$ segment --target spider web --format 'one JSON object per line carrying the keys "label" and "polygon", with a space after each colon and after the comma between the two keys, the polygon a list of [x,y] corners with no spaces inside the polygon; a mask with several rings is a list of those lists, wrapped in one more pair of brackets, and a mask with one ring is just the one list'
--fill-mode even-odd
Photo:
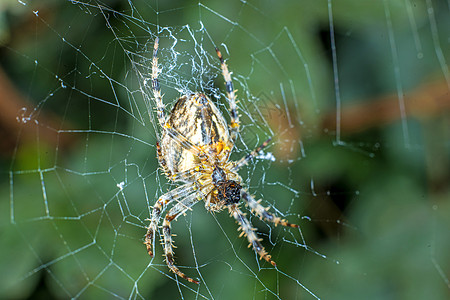
{"label": "spider web", "polygon": [[[449,297],[450,290],[447,228],[450,224],[449,103],[450,1],[385,0],[363,5],[360,1],[294,1],[281,3],[245,1],[174,3],[163,1],[43,1],[38,4],[25,0],[5,2],[4,19],[0,64],[19,93],[9,93],[10,87],[3,85],[2,98],[15,99],[13,116],[15,127],[4,134],[4,149],[11,149],[8,159],[3,160],[1,203],[2,221],[1,272],[8,275],[0,285],[0,294],[5,297],[102,298],[232,299],[401,298]],[[158,167],[155,144],[160,131],[150,90],[152,49],[156,36],[160,39],[159,53],[160,83],[167,112],[181,95],[200,91],[212,98],[226,118],[230,119],[221,68],[213,47],[219,47],[229,67],[237,93],[242,128],[231,159],[237,161],[272,136],[272,143],[240,172],[246,187],[261,203],[283,218],[300,225],[300,229],[273,227],[243,208],[278,267],[261,261],[236,230],[238,226],[226,211],[210,215],[200,202],[173,224],[176,263],[185,274],[202,282],[197,286],[169,273],[158,242],[154,259],[147,255],[143,241],[152,207],[157,198],[174,187]]]}

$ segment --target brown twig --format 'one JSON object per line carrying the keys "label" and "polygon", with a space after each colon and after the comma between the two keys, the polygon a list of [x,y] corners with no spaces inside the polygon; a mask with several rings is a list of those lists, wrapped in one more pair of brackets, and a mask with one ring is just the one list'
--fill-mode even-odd
{"label": "brown twig", "polygon": [[[16,147],[22,143],[37,143],[37,134],[39,134],[39,141],[49,144],[52,148],[58,146],[64,148],[68,147],[74,142],[74,138],[66,135],[61,135],[57,132],[61,127],[62,122],[59,118],[48,113],[43,114],[38,111],[34,111],[33,106],[27,102],[0,67],[0,139],[2,140],[0,148],[0,153],[5,156],[10,156]],[[64,121],[66,126],[67,128],[67,121]]]}
{"label": "brown twig", "polygon": [[[383,126],[401,119],[400,107],[397,93],[370,100],[366,100],[353,105],[348,105],[342,109],[340,127],[342,134],[351,134],[361,132],[371,128]],[[422,86],[416,90],[408,93],[404,95],[405,105],[405,110],[407,118],[416,118],[421,119],[434,117],[445,112],[450,110],[450,93],[447,83],[444,81],[430,83]],[[331,129],[336,128],[336,112],[332,111],[324,116],[322,122],[322,128]]]}

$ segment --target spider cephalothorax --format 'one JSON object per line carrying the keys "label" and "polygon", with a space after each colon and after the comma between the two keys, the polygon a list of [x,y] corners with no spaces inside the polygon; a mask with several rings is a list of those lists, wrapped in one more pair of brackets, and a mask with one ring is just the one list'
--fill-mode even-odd
{"label": "spider cephalothorax", "polygon": [[217,190],[217,195],[218,199],[226,205],[236,204],[239,203],[241,190],[242,188],[240,184],[233,180],[227,180],[225,172],[221,168],[216,166],[213,171],[212,176],[212,181]]}
{"label": "spider cephalothorax", "polygon": [[198,202],[204,199],[206,210],[213,212],[219,212],[227,207],[230,213],[240,225],[240,229],[247,237],[250,244],[257,253],[268,262],[275,265],[270,256],[265,250],[256,234],[255,230],[239,208],[240,199],[258,216],[267,221],[285,226],[298,227],[297,225],[291,224],[269,212],[242,187],[242,179],[237,172],[262,150],[269,143],[269,139],[245,157],[236,162],[229,161],[230,154],[236,140],[239,128],[239,118],[231,76],[219,50],[216,48],[225,80],[227,97],[229,102],[231,119],[229,127],[220,111],[208,97],[201,93],[195,93],[183,96],[177,100],[169,116],[166,116],[158,79],[159,74],[157,53],[158,49],[158,37],[154,46],[152,66],[152,89],[156,105],[158,121],[162,128],[161,137],[157,145],[159,163],[169,180],[183,184],[161,196],[156,202],[151,213],[150,222],[144,243],[150,256],[153,256],[153,244],[158,227],[161,212],[170,204],[175,203],[165,216],[162,227],[164,253],[168,267],[177,275],[193,283],[200,283],[185,275],[174,263],[173,243],[170,223]]}

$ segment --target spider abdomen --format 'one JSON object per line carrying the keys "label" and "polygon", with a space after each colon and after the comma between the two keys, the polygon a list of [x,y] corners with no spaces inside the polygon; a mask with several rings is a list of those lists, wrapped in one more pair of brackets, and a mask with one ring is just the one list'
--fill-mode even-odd
{"label": "spider abdomen", "polygon": [[[209,156],[216,156],[218,161],[223,155],[224,148],[230,150],[233,144],[230,137],[226,122],[220,111],[206,95],[199,93],[188,96],[184,96],[178,99],[172,110],[166,126],[170,127],[179,133],[191,143],[201,149]],[[181,173],[192,169],[199,165],[200,159],[192,150],[185,149],[179,142],[172,138],[168,132],[164,131],[160,141],[161,155],[164,159],[167,170],[172,174]]]}

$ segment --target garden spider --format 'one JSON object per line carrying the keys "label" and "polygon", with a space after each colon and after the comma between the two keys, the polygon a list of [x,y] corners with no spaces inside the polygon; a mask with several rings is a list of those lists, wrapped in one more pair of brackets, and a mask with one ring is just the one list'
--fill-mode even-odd
{"label": "garden spider", "polygon": [[174,263],[173,241],[171,231],[171,222],[201,200],[205,200],[205,208],[211,212],[218,212],[226,208],[239,224],[242,232],[239,236],[246,235],[250,244],[260,257],[275,266],[274,262],[261,244],[252,225],[238,207],[241,198],[257,216],[276,225],[280,224],[284,226],[299,227],[272,214],[241,186],[242,180],[237,171],[251,160],[269,143],[270,139],[246,156],[236,162],[229,161],[229,157],[236,140],[239,129],[239,116],[237,112],[236,101],[230,74],[219,50],[216,47],[216,52],[219,57],[231,113],[230,132],[224,118],[218,109],[207,96],[201,93],[197,93],[179,98],[175,104],[169,116],[165,115],[158,77],[159,70],[157,57],[159,38],[155,39],[152,62],[152,91],[156,103],[157,117],[162,130],[162,135],[160,141],[156,143],[159,163],[168,179],[174,182],[182,182],[183,184],[161,196],[154,205],[144,243],[150,256],[154,257],[153,244],[158,227],[161,211],[173,202],[173,206],[165,216],[162,227],[164,255],[169,269],[179,276],[193,283],[200,283],[185,275]]}

